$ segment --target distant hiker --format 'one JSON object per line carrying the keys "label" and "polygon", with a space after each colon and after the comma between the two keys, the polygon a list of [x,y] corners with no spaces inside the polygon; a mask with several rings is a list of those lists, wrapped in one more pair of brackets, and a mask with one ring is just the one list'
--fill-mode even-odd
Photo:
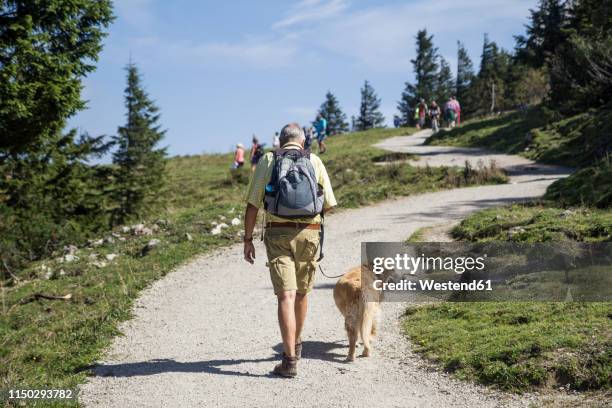
{"label": "distant hiker", "polygon": [[278,150],[280,147],[279,133],[277,132],[276,131],[273,137],[272,147],[274,151]]}
{"label": "distant hiker", "polygon": [[244,164],[244,157],[245,153],[243,144],[239,142],[236,146],[234,161],[232,168],[235,169],[241,168]]}
{"label": "distant hiker", "polygon": [[454,128],[456,121],[457,118],[456,107],[451,97],[446,103],[444,108],[444,112],[445,120],[447,124],[447,127],[452,128],[450,129]]}
{"label": "distant hiker", "polygon": [[451,100],[453,101],[453,106],[455,111],[456,117],[456,122],[457,126],[459,126],[461,122],[461,109],[459,101],[457,100],[455,96],[452,96]]}
{"label": "distant hiker", "polygon": [[301,358],[302,346],[301,334],[307,311],[307,295],[313,289],[318,257],[320,250],[323,213],[337,205],[328,175],[320,158],[304,150],[305,135],[298,124],[288,124],[280,132],[281,150],[264,154],[248,186],[244,239],[244,259],[253,265],[255,258],[255,248],[253,244],[253,233],[259,209],[264,207],[265,243],[271,280],[278,303],[278,318],[283,344],[282,362],[274,367],[273,374],[285,377],[295,377],[297,373],[297,361]]}
{"label": "distant hiker", "polygon": [[258,138],[254,135],[253,134],[252,142],[252,146],[250,152],[250,156],[251,170],[254,171],[260,158],[263,156],[264,152],[263,145],[259,143],[259,142]]}
{"label": "distant hiker", "polygon": [[440,109],[436,102],[437,101],[432,101],[430,106],[429,109],[429,114],[431,122],[433,132],[436,133],[439,129],[439,125],[440,113],[441,115]]}
{"label": "distant hiker", "polygon": [[310,152],[314,136],[313,135],[314,132],[312,127],[305,127],[304,125],[303,130],[305,137],[304,150],[308,152]]}
{"label": "distant hiker", "polygon": [[394,116],[393,120],[394,126],[395,128],[399,128],[401,125],[401,120],[399,116],[395,115]]}
{"label": "distant hiker", "polygon": [[326,147],[324,141],[327,136],[327,121],[322,115],[318,114],[315,122],[314,123],[314,127],[316,131],[319,150],[319,153],[322,154],[326,152]]}
{"label": "distant hiker", "polygon": [[418,119],[417,124],[417,128],[420,129],[424,128],[428,111],[428,109],[424,99],[422,98],[421,98],[418,105],[417,106],[418,112],[417,110]]}

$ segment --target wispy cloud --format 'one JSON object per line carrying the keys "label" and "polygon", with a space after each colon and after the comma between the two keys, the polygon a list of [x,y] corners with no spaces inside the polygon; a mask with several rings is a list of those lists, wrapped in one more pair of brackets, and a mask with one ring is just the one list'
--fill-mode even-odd
{"label": "wispy cloud", "polygon": [[119,19],[123,19],[131,26],[143,30],[147,30],[154,26],[155,22],[156,22],[155,15],[152,9],[153,0],[114,0],[114,5]]}
{"label": "wispy cloud", "polygon": [[[332,55],[339,57],[372,70],[388,72],[409,72],[411,68],[410,60],[414,55],[414,37],[418,29],[426,27],[429,32],[436,35],[435,43],[447,44],[445,57],[452,63],[455,54],[449,50],[466,33],[483,30],[483,14],[491,25],[504,20],[525,18],[535,0],[464,0],[460,2],[453,0],[420,0],[358,8],[350,6],[349,0],[300,0],[293,4],[285,15],[273,25],[273,30],[261,26],[261,31],[234,41],[215,40],[199,41],[189,41],[158,38],[148,46],[147,53],[152,56],[159,53],[159,58],[180,58],[190,63],[243,64],[256,68],[284,68],[298,57],[307,57],[309,63],[316,64]],[[151,5],[153,0],[116,0],[119,16],[135,26],[144,27],[154,23],[155,19]],[[148,30],[149,35],[144,37],[156,37],[154,30]]]}
{"label": "wispy cloud", "polygon": [[[486,10],[487,21],[495,22],[504,19],[513,19],[524,18],[529,7],[533,5],[533,0],[517,0],[510,2],[503,0],[466,0],[459,2],[452,0],[439,0],[434,2],[427,0],[420,0],[401,5],[389,5],[372,7],[352,12],[341,13],[331,24],[324,24],[318,29],[311,31],[311,40],[316,42],[321,48],[353,59],[372,68],[402,70],[410,67],[410,59],[414,54],[414,37],[418,29],[425,28],[438,37],[433,41],[439,41],[442,36],[444,43],[452,43],[468,30],[482,29],[483,10]],[[451,60],[450,54],[446,59]]]}
{"label": "wispy cloud", "polygon": [[338,15],[346,9],[348,8],[348,1],[344,0],[302,0],[293,6],[284,18],[274,24],[272,28],[280,28],[292,26],[302,23],[309,22],[315,22],[331,18]]}

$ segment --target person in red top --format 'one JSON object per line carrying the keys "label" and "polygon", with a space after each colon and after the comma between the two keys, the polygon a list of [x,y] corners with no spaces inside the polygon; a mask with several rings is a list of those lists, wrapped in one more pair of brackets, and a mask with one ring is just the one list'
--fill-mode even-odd
{"label": "person in red top", "polygon": [[244,156],[245,154],[244,147],[241,142],[236,145],[236,148],[233,166],[232,167],[233,169],[237,169],[243,166],[244,164]]}

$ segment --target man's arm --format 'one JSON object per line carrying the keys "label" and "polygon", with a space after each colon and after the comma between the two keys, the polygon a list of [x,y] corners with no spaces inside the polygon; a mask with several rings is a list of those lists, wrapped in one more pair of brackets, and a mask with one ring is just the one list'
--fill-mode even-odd
{"label": "man's arm", "polygon": [[253,242],[253,233],[257,218],[258,208],[249,203],[246,208],[245,215],[245,221],[244,244],[244,257],[247,262],[253,264],[255,259],[255,250]]}

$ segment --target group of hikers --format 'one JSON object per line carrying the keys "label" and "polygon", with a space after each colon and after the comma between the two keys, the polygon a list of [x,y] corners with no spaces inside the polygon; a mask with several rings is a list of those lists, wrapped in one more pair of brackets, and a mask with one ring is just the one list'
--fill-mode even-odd
{"label": "group of hikers", "polygon": [[[326,149],[325,140],[327,137],[327,121],[322,115],[318,114],[316,120],[308,127],[304,126],[302,130],[305,136],[304,147],[306,151],[310,152],[314,139],[316,139],[318,144],[318,150],[319,154],[325,153]],[[251,171],[254,172],[259,161],[265,153],[265,143],[261,143],[256,135],[253,135],[251,148],[249,152],[249,161],[251,165]],[[242,143],[238,143],[236,147],[232,169],[238,169],[244,166],[245,158],[245,148]],[[272,151],[277,151],[281,146],[279,133],[277,132],[273,135],[272,146]]]}
{"label": "group of hikers", "polygon": [[[433,131],[436,132],[439,130],[440,120],[443,119],[447,127],[452,128],[460,124],[461,108],[459,103],[455,96],[452,96],[445,104],[442,109],[435,100],[432,100],[428,107],[426,100],[421,98],[414,110],[414,119],[417,129],[423,129],[426,125],[429,122]],[[397,115],[394,119],[394,127],[401,127],[401,120]]]}

